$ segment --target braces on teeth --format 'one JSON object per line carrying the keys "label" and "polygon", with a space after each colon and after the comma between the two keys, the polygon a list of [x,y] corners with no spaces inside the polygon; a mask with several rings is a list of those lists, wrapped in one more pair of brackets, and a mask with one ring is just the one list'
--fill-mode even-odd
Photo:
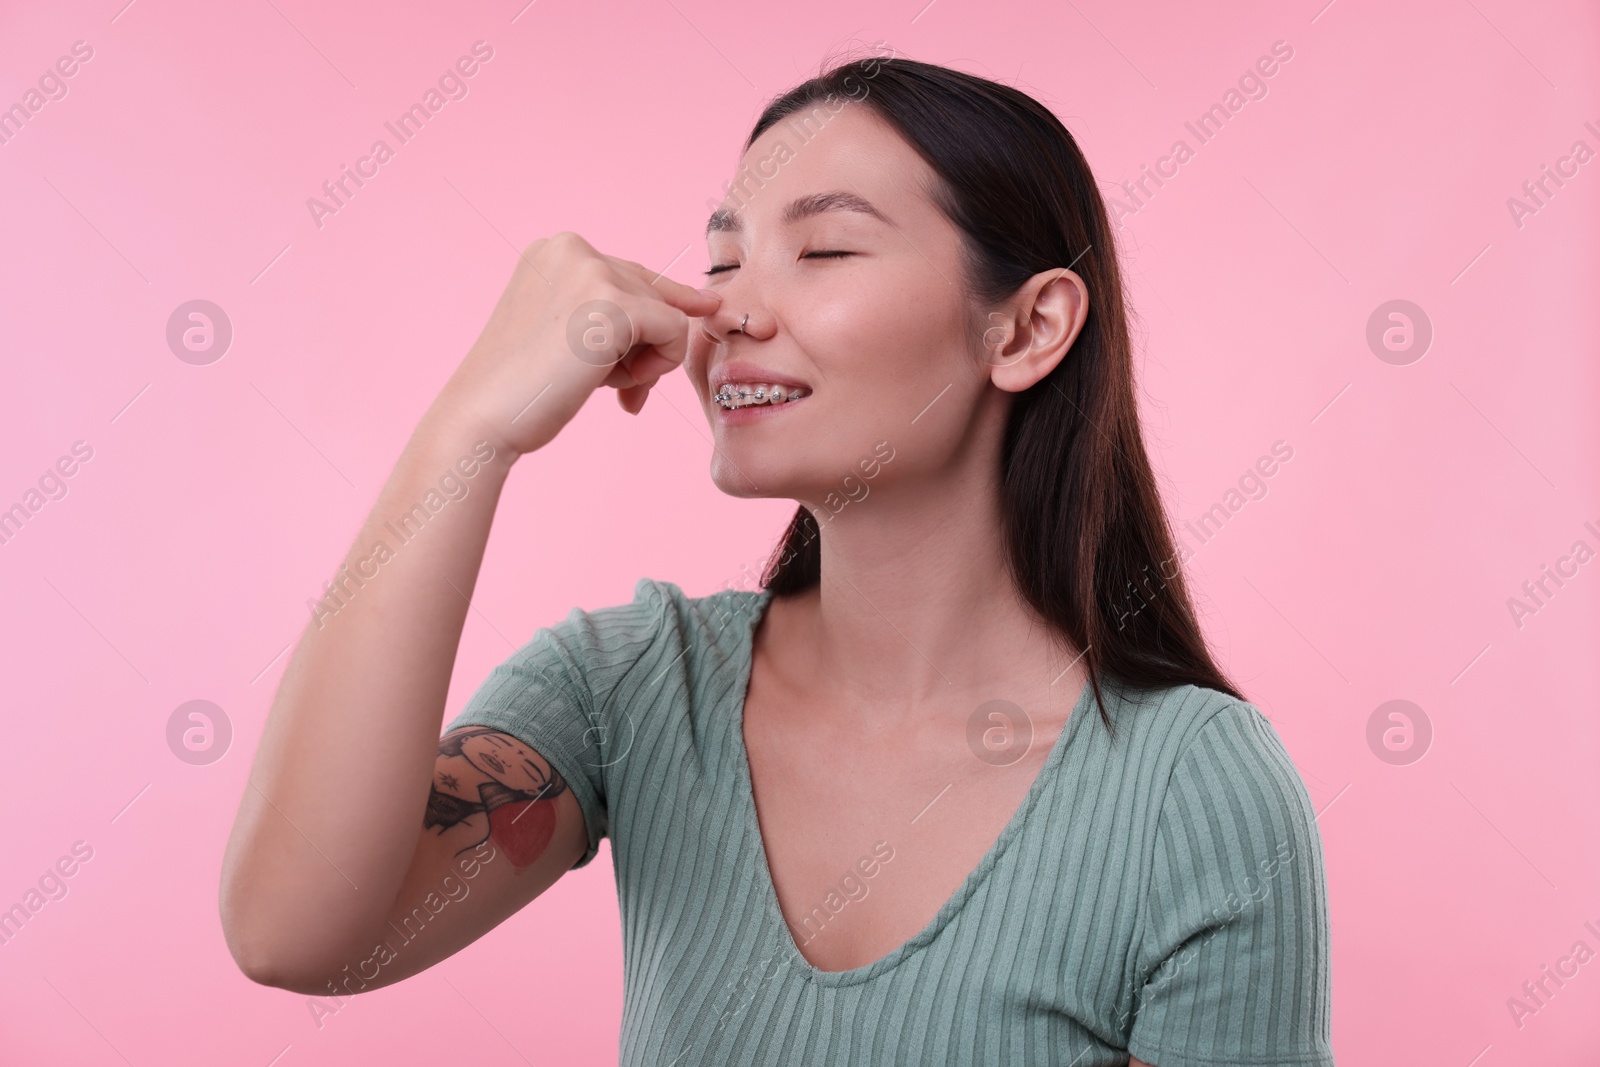
{"label": "braces on teeth", "polygon": [[757,404],[783,404],[799,399],[809,394],[809,390],[795,386],[787,390],[781,385],[742,385],[723,384],[713,398],[724,409],[729,410]]}

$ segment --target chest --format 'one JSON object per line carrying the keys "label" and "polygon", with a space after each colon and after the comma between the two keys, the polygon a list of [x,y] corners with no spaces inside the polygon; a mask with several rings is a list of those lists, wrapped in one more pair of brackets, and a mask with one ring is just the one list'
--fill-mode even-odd
{"label": "chest", "polygon": [[1034,724],[1032,738],[1010,763],[985,760],[973,751],[964,705],[910,714],[875,709],[826,707],[753,674],[743,713],[744,741],[757,817],[773,891],[797,948],[812,965],[824,971],[854,970],[885,956],[926,928],[981,864],[1026,801],[1062,726]]}

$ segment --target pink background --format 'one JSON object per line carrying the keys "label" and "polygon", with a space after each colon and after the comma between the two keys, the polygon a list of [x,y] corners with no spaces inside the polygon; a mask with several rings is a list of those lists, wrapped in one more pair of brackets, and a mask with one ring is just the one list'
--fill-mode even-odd
{"label": "pink background", "polygon": [[[0,509],[15,503],[80,439],[94,455],[0,552],[6,767],[0,909],[20,900],[80,840],[94,855],[0,952],[0,1058],[4,1063],[309,1065],[378,1062],[615,1063],[622,961],[608,851],[474,946],[402,985],[359,997],[317,1026],[304,996],[251,985],[230,961],[216,915],[219,860],[265,713],[312,597],[354,534],[413,424],[479,330],[523,243],[564,228],[693,284],[706,264],[701,228],[760,106],[842,48],[875,43],[1018,85],[1051,105],[1078,137],[1108,196],[1157,158],[1277,40],[1294,56],[1121,230],[1138,332],[1147,434],[1175,523],[1193,522],[1281,439],[1295,454],[1189,563],[1207,630],[1226,668],[1277,725],[1321,813],[1333,927],[1334,1043],[1340,1063],[1565,1064],[1600,1051],[1600,957],[1518,1025],[1506,1002],[1600,925],[1596,699],[1600,562],[1590,562],[1519,629],[1506,601],[1580,539],[1600,550],[1596,465],[1600,159],[1591,160],[1519,228],[1505,202],[1580,139],[1600,152],[1596,9],[1578,2],[1306,3],[973,5],[969,0],[803,4],[501,2],[356,12],[295,0],[222,6],[182,0],[8,6],[0,36],[0,106],[17,100],[78,39],[95,54],[1,149]],[[569,609],[625,602],[641,574],[709,594],[764,557],[793,505],[725,499],[709,482],[707,432],[681,374],[663,384],[636,420],[599,395],[551,447],[521,463],[504,500],[446,710],[452,717],[494,664]],[[337,215],[314,226],[305,203],[480,38],[495,56]],[[236,333],[224,358],[203,367],[179,361],[164,340],[168,315],[197,297],[220,304]],[[236,733],[223,759],[196,767],[168,750],[166,720],[192,698],[221,705]],[[1435,731],[1425,759],[1392,766],[1368,748],[1368,717],[1389,699],[1415,701]],[[1392,366],[1367,347],[1368,316],[1394,298],[1424,308],[1435,337],[1421,360]]]}

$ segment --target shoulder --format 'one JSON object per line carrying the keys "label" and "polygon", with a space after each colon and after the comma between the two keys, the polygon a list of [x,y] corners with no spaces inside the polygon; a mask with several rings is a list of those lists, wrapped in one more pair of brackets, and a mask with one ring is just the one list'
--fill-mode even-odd
{"label": "shoulder", "polygon": [[1219,717],[1236,720],[1266,719],[1254,705],[1222,691],[1202,686],[1186,684],[1152,689],[1118,685],[1114,721],[1119,732],[1125,728],[1141,735],[1159,737],[1164,744],[1187,747],[1198,733]]}
{"label": "shoulder", "polygon": [[696,662],[708,657],[715,663],[733,654],[766,594],[726,589],[706,596],[690,596],[676,583],[644,577],[635,582],[632,601],[590,609],[575,607],[558,623],[541,629],[528,649],[552,646],[568,670],[587,677],[603,676],[615,670],[672,663],[681,658]]}
{"label": "shoulder", "polygon": [[650,604],[667,624],[702,642],[713,640],[732,624],[749,621],[768,595],[763,592],[725,589],[703,596],[690,596],[676,583],[644,577],[635,586],[635,603]]}
{"label": "shoulder", "polygon": [[703,596],[690,596],[676,583],[645,577],[636,583],[632,608],[644,618],[648,618],[657,631],[671,638],[680,648],[712,653],[719,659],[731,655],[748,638],[750,628],[768,596],[765,592],[725,589]]}
{"label": "shoulder", "polygon": [[1275,769],[1293,765],[1274,726],[1254,704],[1218,690],[1193,684],[1156,689],[1119,688],[1113,720],[1119,742],[1126,730],[1128,743],[1159,754],[1160,760],[1175,769],[1185,763],[1195,767],[1233,761],[1241,771],[1248,764]]}
{"label": "shoulder", "polygon": [[1273,725],[1254,704],[1206,687],[1184,686],[1159,692],[1159,704],[1147,704],[1140,714],[1155,711],[1145,729],[1157,737],[1163,757],[1152,770],[1149,836],[1146,840],[1154,880],[1167,886],[1157,897],[1171,897],[1174,885],[1205,886],[1221,894],[1253,871],[1274,869],[1277,863],[1292,864],[1296,873],[1287,880],[1306,901],[1322,893],[1322,853],[1316,813],[1303,778]]}
{"label": "shoulder", "polygon": [[1305,783],[1275,727],[1255,705],[1224,692],[1200,686],[1186,685],[1156,690],[1121,690],[1115,720],[1119,745],[1127,745],[1128,759],[1140,766],[1151,786],[1151,812],[1170,834],[1178,827],[1196,828],[1201,824],[1226,837],[1246,836],[1282,840],[1286,835],[1301,839],[1315,835],[1315,816]]}
{"label": "shoulder", "polygon": [[1163,726],[1172,745],[1170,766],[1155,795],[1143,864],[1144,879],[1137,919],[1134,1021],[1127,1049],[1145,1063],[1268,1063],[1329,1064],[1329,932],[1326,877],[1316,817],[1304,784],[1274,727],[1253,704],[1214,690],[1183,687],[1165,694],[1173,713]]}

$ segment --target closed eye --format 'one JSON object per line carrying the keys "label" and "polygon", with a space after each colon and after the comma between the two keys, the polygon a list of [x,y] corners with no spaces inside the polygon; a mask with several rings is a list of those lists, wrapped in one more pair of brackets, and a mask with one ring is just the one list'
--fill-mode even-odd
{"label": "closed eye", "polygon": [[[856,254],[848,251],[828,250],[819,250],[804,254],[801,258],[842,258]],[[737,268],[738,264],[724,264],[722,265],[714,265],[704,273],[707,277]]]}

